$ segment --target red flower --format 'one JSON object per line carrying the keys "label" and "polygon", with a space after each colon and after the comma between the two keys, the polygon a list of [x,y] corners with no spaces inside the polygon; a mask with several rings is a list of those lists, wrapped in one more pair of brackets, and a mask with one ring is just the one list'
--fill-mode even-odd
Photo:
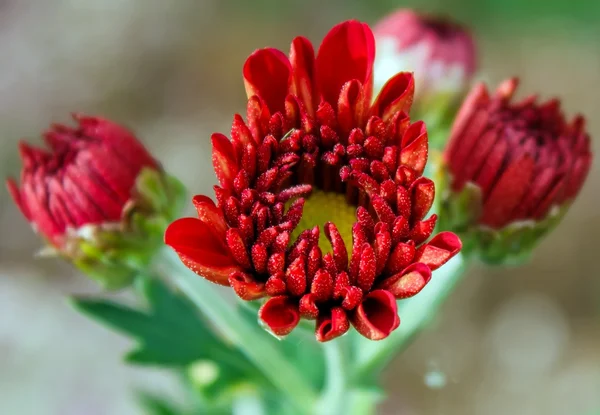
{"label": "red flower", "polygon": [[381,20],[374,28],[374,34],[377,42],[378,54],[375,64],[375,86],[383,85],[391,75],[401,71],[414,71],[416,79],[417,95],[420,99],[426,95],[433,96],[442,93],[455,93],[463,91],[476,71],[476,50],[473,38],[467,30],[457,23],[445,18],[421,14],[409,9],[400,9]]}
{"label": "red flower", "polygon": [[[220,184],[215,187],[217,205],[202,195],[194,199],[199,219],[185,218],[171,223],[164,240],[176,251],[187,266],[209,280],[222,285],[230,285],[241,298],[247,300],[269,297],[260,310],[259,316],[275,335],[284,335],[293,330],[301,318],[316,320],[316,336],[319,341],[327,341],[344,334],[351,324],[363,335],[374,340],[383,339],[400,324],[395,300],[417,294],[431,278],[431,273],[459,251],[461,243],[453,233],[441,233],[426,243],[433,230],[437,217],[424,218],[433,203],[434,183],[421,176],[427,160],[427,133],[422,121],[411,124],[407,115],[411,105],[414,85],[411,73],[400,73],[390,80],[371,106],[372,70],[375,53],[373,36],[368,26],[355,20],[336,25],[325,37],[316,56],[310,42],[301,36],[293,40],[289,58],[278,50],[269,48],[255,51],[244,64],[244,78],[249,97],[246,123],[238,114],[234,118],[230,139],[220,133],[212,136],[214,169]],[[332,251],[325,253],[319,245],[321,228],[296,229],[303,218],[304,205],[313,203],[311,192],[317,189],[326,195],[342,194],[350,206],[356,206],[356,220],[351,229],[353,243],[351,247],[344,242],[344,231],[329,220],[323,229]],[[330,220],[336,220],[333,208]]]}
{"label": "red flower", "polygon": [[104,119],[74,115],[79,127],[75,128],[54,124],[44,137],[51,151],[35,148],[22,141],[20,148],[23,164],[20,189],[12,178],[7,181],[8,189],[25,218],[53,245],[60,250],[65,246],[67,231],[75,231],[86,225],[97,225],[120,222],[125,206],[131,198],[135,181],[143,167],[158,169],[158,164],[132,134],[122,127]]}
{"label": "red flower", "polygon": [[467,183],[474,183],[481,191],[482,205],[478,223],[493,229],[499,229],[521,220],[542,220],[548,215],[552,207],[561,206],[570,201],[578,194],[588,173],[591,162],[590,140],[586,131],[583,117],[578,116],[569,124],[565,119],[557,99],[538,105],[535,95],[516,103],[510,102],[518,83],[516,79],[509,79],[500,85],[494,95],[490,96],[485,86],[481,84],[475,87],[465,101],[456,119],[445,155],[452,178],[451,187],[454,192],[460,192]]}

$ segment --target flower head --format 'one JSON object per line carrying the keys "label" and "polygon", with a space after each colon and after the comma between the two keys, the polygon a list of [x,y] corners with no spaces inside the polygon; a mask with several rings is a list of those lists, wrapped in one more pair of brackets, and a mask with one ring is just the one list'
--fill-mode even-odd
{"label": "flower head", "polygon": [[[165,178],[159,164],[135,137],[124,128],[108,120],[75,114],[77,128],[55,124],[43,135],[51,151],[34,147],[24,142],[20,144],[21,157],[23,162],[20,187],[12,178],[7,181],[8,188],[15,202],[27,220],[48,242],[53,252],[68,258],[109,288],[116,288],[131,281],[132,269],[119,262],[119,256],[125,256],[126,249],[130,255],[129,261],[134,262],[134,254],[148,256],[149,252],[136,252],[131,245],[143,246],[151,241],[157,247],[159,240],[155,231],[153,237],[149,236],[150,229],[143,229],[142,218],[155,220],[164,215],[166,207],[159,202],[160,192],[175,191],[176,186],[172,179]],[[108,266],[111,275],[104,275]],[[172,214],[165,217],[163,221],[171,219]]]}
{"label": "flower head", "polygon": [[444,117],[447,110],[455,107],[467,88],[476,70],[476,49],[473,39],[468,31],[457,23],[447,18],[421,14],[409,9],[401,9],[387,16],[375,25],[374,32],[378,51],[374,67],[375,90],[381,88],[390,77],[401,71],[414,71],[416,87],[414,111],[428,122],[440,121],[438,117]]}
{"label": "flower head", "polygon": [[586,131],[583,117],[579,116],[567,123],[560,109],[560,103],[555,99],[539,104],[534,95],[515,103],[511,101],[518,83],[516,79],[509,79],[500,85],[491,97],[483,83],[476,86],[464,102],[452,129],[450,141],[444,156],[450,176],[450,193],[445,205],[455,213],[448,212],[445,218],[460,221],[452,229],[475,232],[484,257],[491,260],[499,260],[508,254],[525,253],[559,218],[579,192],[585,180],[591,163],[590,140]]}
{"label": "flower head", "polygon": [[326,342],[345,333],[351,324],[364,336],[376,340],[384,338],[400,324],[395,300],[416,295],[431,278],[432,272],[460,250],[460,240],[452,233],[440,233],[427,242],[433,231],[437,216],[425,217],[434,200],[434,183],[422,175],[427,159],[428,144],[426,128],[422,122],[411,123],[407,115],[412,101],[414,81],[411,74],[401,73],[390,79],[372,105],[372,73],[375,50],[373,35],[368,26],[356,21],[347,21],[336,26],[327,34],[316,55],[310,42],[301,36],[293,40],[289,57],[279,50],[269,48],[256,51],[245,62],[243,74],[249,98],[246,122],[239,114],[234,117],[230,139],[220,133],[212,136],[214,169],[220,184],[215,189],[217,204],[204,195],[193,198],[199,218],[184,218],[171,223],[164,238],[187,266],[208,280],[232,287],[244,301],[268,297],[259,312],[260,318],[276,336],[289,334],[302,318],[316,320],[316,338]]}

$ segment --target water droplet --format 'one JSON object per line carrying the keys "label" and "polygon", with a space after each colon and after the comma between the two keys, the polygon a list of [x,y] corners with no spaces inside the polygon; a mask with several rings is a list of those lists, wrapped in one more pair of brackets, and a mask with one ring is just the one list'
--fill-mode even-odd
{"label": "water droplet", "polygon": [[447,377],[445,373],[439,370],[431,370],[426,373],[424,377],[424,381],[425,385],[431,389],[437,390],[441,389],[445,387],[447,383]]}

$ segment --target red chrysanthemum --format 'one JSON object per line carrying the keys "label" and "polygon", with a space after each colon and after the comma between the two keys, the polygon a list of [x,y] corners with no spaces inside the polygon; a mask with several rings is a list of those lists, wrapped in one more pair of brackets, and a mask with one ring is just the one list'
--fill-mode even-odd
{"label": "red chrysanthemum", "polygon": [[12,179],[7,180],[7,186],[14,200],[27,220],[56,248],[61,249],[66,242],[66,232],[77,230],[86,225],[100,225],[119,222],[122,218],[124,209],[133,196],[132,192],[137,178],[143,168],[159,169],[158,163],[130,131],[108,120],[80,115],[73,115],[78,124],[76,128],[58,124],[54,125],[43,135],[51,151],[33,147],[24,142],[20,144],[21,157],[24,163],[21,175],[21,187]]}
{"label": "red chrysanthemum", "polygon": [[[345,333],[351,324],[364,336],[376,340],[386,338],[399,324],[395,300],[416,295],[431,278],[431,273],[460,250],[460,240],[452,233],[441,233],[426,242],[433,232],[436,216],[425,219],[434,199],[434,182],[422,176],[428,153],[427,133],[423,122],[410,123],[407,115],[412,102],[414,86],[412,74],[400,73],[390,79],[372,105],[372,69],[375,52],[373,35],[367,24],[349,20],[336,26],[325,37],[316,56],[310,42],[301,36],[293,40],[289,58],[279,50],[269,48],[256,51],[246,61],[243,73],[249,97],[246,122],[238,114],[234,118],[230,139],[220,133],[212,136],[214,169],[221,186],[215,186],[217,204],[204,195],[193,198],[199,218],[184,218],[171,223],[164,238],[188,267],[212,282],[231,286],[243,300],[270,297],[259,311],[260,318],[276,335],[285,335],[292,331],[301,318],[316,319],[316,338],[326,342]],[[309,205],[316,215],[330,218],[322,227],[332,251],[326,253],[319,244],[321,229],[317,226],[298,230]],[[326,197],[339,195],[347,205],[357,207],[354,224],[334,223],[343,207]],[[351,233],[352,244],[345,242],[347,232]]]}
{"label": "red chrysanthemum", "polygon": [[547,216],[553,207],[559,207],[574,199],[579,192],[587,176],[591,162],[590,139],[586,131],[583,117],[578,116],[569,124],[560,110],[560,101],[554,99],[542,104],[536,103],[536,96],[528,97],[517,103],[510,102],[518,84],[517,79],[509,79],[500,85],[494,95],[490,95],[483,84],[477,85],[466,99],[455,121],[445,156],[452,178],[451,187],[454,192],[460,192],[467,183],[472,183],[480,190],[482,203],[477,223],[493,229],[499,229],[516,222],[526,220],[540,221]]}

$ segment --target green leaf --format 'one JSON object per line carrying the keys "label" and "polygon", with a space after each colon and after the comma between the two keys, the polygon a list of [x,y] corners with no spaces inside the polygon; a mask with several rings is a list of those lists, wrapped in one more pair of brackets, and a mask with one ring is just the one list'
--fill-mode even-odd
{"label": "green leaf", "polygon": [[125,357],[131,363],[149,365],[176,366],[185,366],[198,360],[214,360],[221,366],[237,373],[252,370],[252,366],[241,354],[218,338],[207,324],[201,319],[196,310],[185,298],[172,291],[163,283],[155,279],[144,278],[138,281],[139,288],[147,302],[147,309],[134,308],[108,299],[86,298],[75,298],[70,300],[77,310],[107,326],[136,340],[139,345]]}
{"label": "green leaf", "polygon": [[140,393],[139,399],[140,405],[144,411],[145,415],[187,415],[191,413],[180,408],[178,408],[172,403],[163,398],[147,393]]}

